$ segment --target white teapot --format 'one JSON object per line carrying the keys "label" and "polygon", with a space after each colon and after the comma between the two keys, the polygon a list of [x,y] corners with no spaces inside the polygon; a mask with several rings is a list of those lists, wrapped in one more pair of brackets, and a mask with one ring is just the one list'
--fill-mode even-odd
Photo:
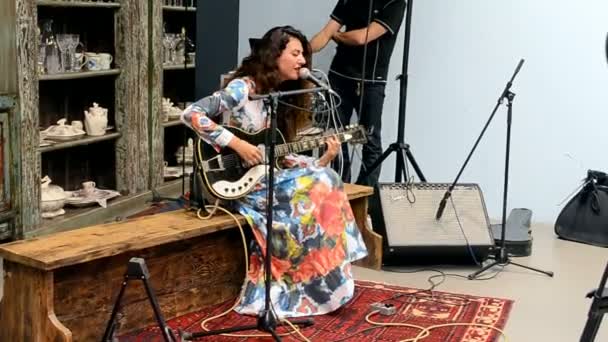
{"label": "white teapot", "polygon": [[90,107],[88,111],[84,110],[85,118],[85,129],[88,135],[93,136],[100,136],[105,134],[107,126],[108,120],[107,114],[109,109],[101,107],[96,103],[94,102],[92,107]]}

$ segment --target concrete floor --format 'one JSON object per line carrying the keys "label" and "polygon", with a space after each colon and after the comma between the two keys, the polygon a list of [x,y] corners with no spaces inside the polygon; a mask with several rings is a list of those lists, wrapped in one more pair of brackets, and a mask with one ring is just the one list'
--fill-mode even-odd
{"label": "concrete floor", "polygon": [[[515,301],[512,311],[507,321],[506,332],[509,341],[521,341],[525,342],[538,341],[565,342],[578,341],[586,321],[591,300],[584,297],[587,292],[597,287],[608,259],[608,249],[588,245],[560,240],[554,235],[552,225],[538,224],[533,227],[533,237],[532,256],[523,258],[512,258],[512,261],[533,267],[555,272],[554,278],[513,265],[509,265],[493,279],[486,281],[474,281],[452,277],[447,280],[435,290],[510,299]],[[377,271],[356,267],[354,272],[357,279],[368,280],[423,289],[429,288],[428,277],[436,273],[426,272],[410,274],[402,274],[384,271]],[[475,271],[475,267],[432,267],[446,272],[467,275]],[[606,316],[595,341],[608,341],[608,318]],[[415,266],[402,269],[408,271],[417,269]],[[485,275],[491,276],[493,272],[488,271]]]}

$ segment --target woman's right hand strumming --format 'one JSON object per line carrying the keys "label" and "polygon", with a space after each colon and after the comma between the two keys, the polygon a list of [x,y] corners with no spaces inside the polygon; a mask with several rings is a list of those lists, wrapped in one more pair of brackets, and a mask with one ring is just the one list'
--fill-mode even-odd
{"label": "woman's right hand strumming", "polygon": [[262,153],[258,148],[243,140],[235,136],[234,136],[228,145],[232,149],[233,149],[248,166],[253,166],[259,164],[263,162],[263,158]]}

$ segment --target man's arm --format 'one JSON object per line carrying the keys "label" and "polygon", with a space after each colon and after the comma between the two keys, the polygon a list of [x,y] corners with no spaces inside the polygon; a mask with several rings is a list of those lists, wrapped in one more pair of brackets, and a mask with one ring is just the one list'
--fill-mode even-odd
{"label": "man's arm", "polygon": [[333,40],[340,44],[355,46],[362,45],[373,41],[379,38],[383,35],[388,31],[385,27],[376,22],[372,22],[368,27],[349,31],[345,32],[335,32],[333,35]]}
{"label": "man's arm", "polygon": [[312,38],[310,42],[313,52],[317,52],[323,49],[337,32],[338,32],[342,25],[342,24],[334,19],[330,19],[323,29],[319,32]]}

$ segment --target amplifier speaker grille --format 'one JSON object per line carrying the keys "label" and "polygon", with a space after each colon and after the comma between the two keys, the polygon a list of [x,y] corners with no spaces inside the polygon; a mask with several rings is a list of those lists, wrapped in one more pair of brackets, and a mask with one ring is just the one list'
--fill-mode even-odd
{"label": "amplifier speaker grille", "polygon": [[471,253],[477,255],[475,259],[487,257],[490,248],[495,245],[482,193],[477,184],[457,184],[453,190],[440,220],[434,219],[439,204],[450,184],[444,183],[416,183],[408,185],[404,183],[381,183],[376,186],[375,197],[372,206],[372,216],[374,229],[384,237],[384,256],[386,260],[411,256],[432,256],[433,260],[445,258],[445,262],[450,262],[449,257],[461,256],[472,261]]}

